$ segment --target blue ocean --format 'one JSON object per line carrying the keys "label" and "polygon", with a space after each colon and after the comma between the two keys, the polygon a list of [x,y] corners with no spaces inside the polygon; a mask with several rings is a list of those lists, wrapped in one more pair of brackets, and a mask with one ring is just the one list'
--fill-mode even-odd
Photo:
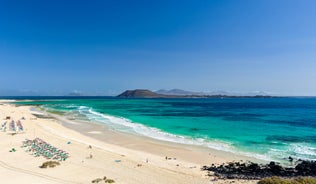
{"label": "blue ocean", "polygon": [[118,131],[146,136],[159,140],[212,148],[249,156],[264,160],[272,160],[281,161],[290,156],[299,159],[303,159],[316,160],[316,98],[301,98],[297,97],[271,98],[218,98],[196,99],[123,99],[107,97],[30,97],[28,101],[16,102],[20,104],[37,105],[49,111],[80,120],[102,124]]}

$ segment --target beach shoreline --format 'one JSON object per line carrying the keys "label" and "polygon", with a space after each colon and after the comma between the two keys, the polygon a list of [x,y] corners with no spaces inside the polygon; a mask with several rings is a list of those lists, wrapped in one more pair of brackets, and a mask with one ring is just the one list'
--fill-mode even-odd
{"label": "beach shoreline", "polygon": [[[11,179],[7,176],[20,169],[26,170],[22,172],[29,181],[37,179],[31,176],[38,175],[38,179],[45,181],[39,183],[53,183],[60,179],[67,183],[89,183],[96,178],[106,176],[114,179],[116,183],[209,183],[213,178],[206,176],[206,172],[200,170],[203,165],[218,164],[225,162],[243,160],[247,159],[228,153],[191,146],[165,142],[154,140],[150,138],[125,134],[120,132],[113,131],[101,125],[90,123],[85,128],[82,122],[59,119],[65,117],[47,118],[34,117],[35,111],[31,111],[30,106],[17,106],[0,101],[1,119],[9,115],[13,119],[17,120],[26,117],[22,121],[25,128],[25,132],[14,135],[9,135],[0,131],[1,140],[5,140],[1,143],[2,150],[0,154],[4,155],[1,159],[2,166],[0,169],[6,171],[1,176],[2,178]],[[44,170],[38,167],[43,162],[47,160],[43,158],[35,158],[19,148],[25,138],[32,139],[36,137],[39,137],[67,151],[70,155],[69,159],[61,163],[60,167]],[[13,147],[19,150],[14,153],[8,152]],[[5,164],[8,168],[17,167],[14,171],[6,169]],[[256,181],[241,181],[253,183]],[[11,157],[16,154],[20,157]],[[23,164],[16,166],[18,162]],[[26,165],[22,162],[26,160]],[[26,174],[29,172],[33,174]]]}
{"label": "beach shoreline", "polygon": [[201,146],[177,143],[155,139],[153,138],[138,134],[133,134],[129,132],[121,132],[110,127],[104,124],[89,121],[70,120],[63,116],[43,111],[42,112],[48,114],[46,115],[51,116],[61,123],[65,127],[76,131],[86,136],[100,140],[100,141],[138,151],[144,151],[152,154],[157,155],[164,157],[164,156],[175,158],[180,156],[180,158],[186,161],[201,165],[209,164],[209,161],[215,159],[212,163],[217,164],[221,164],[225,162],[238,161],[242,160],[245,161],[251,161],[261,163],[267,162],[262,160],[233,153]]}

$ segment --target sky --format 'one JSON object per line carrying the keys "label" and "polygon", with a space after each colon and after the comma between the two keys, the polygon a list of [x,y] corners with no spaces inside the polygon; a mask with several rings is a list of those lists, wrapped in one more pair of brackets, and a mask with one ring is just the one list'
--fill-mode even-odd
{"label": "sky", "polygon": [[87,1],[77,0],[29,0],[0,0],[0,95],[64,95],[74,91],[89,95],[115,95],[127,89],[149,89],[153,90],[177,88],[194,91],[211,91],[246,92],[260,91],[280,95],[316,96],[316,1],[312,0],[200,0],[196,1],[178,0],[141,1],[91,0]]}

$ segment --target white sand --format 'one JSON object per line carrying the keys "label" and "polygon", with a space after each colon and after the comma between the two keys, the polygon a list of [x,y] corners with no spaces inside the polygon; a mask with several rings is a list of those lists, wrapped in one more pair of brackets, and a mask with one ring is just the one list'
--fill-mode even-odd
{"label": "white sand", "polygon": [[[206,173],[200,170],[201,166],[236,159],[233,155],[225,154],[221,157],[221,152],[206,150],[200,150],[197,148],[181,145],[164,143],[140,137],[131,136],[109,131],[105,132],[95,128],[100,126],[92,126],[89,131],[84,134],[61,125],[61,122],[54,119],[46,119],[36,118],[31,114],[33,113],[28,106],[21,106],[17,107],[0,100],[0,125],[5,121],[4,117],[9,116],[16,121],[26,116],[26,120],[21,120],[26,131],[13,135],[0,131],[0,173],[1,183],[30,183],[34,184],[71,183],[91,183],[92,179],[107,177],[115,180],[115,183],[138,184],[148,184],[197,183],[212,183],[211,178],[205,177]],[[38,137],[59,148],[69,152],[70,158],[65,161],[61,162],[61,165],[54,168],[42,169],[38,167],[47,160],[42,157],[34,157],[29,152],[25,152],[21,147],[23,140],[36,138]],[[256,181],[237,181],[234,183],[256,183]],[[177,159],[165,160],[165,155],[169,156]],[[8,151],[13,148],[17,149],[16,153]],[[99,136],[106,135],[104,139],[92,136]],[[227,183],[228,181],[218,181],[215,183]],[[228,159],[231,155],[234,159]],[[92,155],[92,160],[88,157]],[[87,148],[91,145],[92,149]],[[70,140],[71,144],[67,144]]]}

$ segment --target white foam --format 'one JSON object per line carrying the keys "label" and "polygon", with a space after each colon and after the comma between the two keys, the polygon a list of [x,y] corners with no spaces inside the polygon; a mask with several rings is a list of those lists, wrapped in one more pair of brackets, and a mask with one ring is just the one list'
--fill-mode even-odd
{"label": "white foam", "polygon": [[310,146],[305,143],[292,143],[294,144],[290,144],[290,146],[289,151],[290,151],[301,157],[305,157],[305,159],[309,159],[314,158],[313,160],[316,160],[316,148]]}
{"label": "white foam", "polygon": [[[158,140],[189,145],[194,145],[206,147],[214,149],[233,153],[262,160],[269,161],[274,160],[276,161],[284,157],[284,150],[275,149],[271,148],[268,153],[262,154],[242,151],[238,150],[233,146],[229,143],[221,141],[215,140],[209,140],[206,138],[193,138],[185,136],[177,135],[165,132],[157,128],[149,127],[142,124],[136,123],[128,119],[121,117],[117,117],[110,115],[100,113],[95,111],[91,108],[86,106],[75,106],[80,114],[84,116],[89,120],[93,122],[103,123],[111,127],[116,130],[126,132],[133,133],[153,138]],[[311,147],[309,147],[298,145],[293,145],[289,147],[296,153],[305,154],[315,156],[316,150]],[[74,108],[74,106],[66,106],[70,108]],[[76,112],[76,110],[71,112]]]}
{"label": "white foam", "polygon": [[117,130],[134,133],[153,138],[159,140],[170,142],[185,144],[190,145],[197,145],[211,148],[219,150],[227,151],[231,152],[232,148],[229,143],[213,140],[215,141],[207,141],[206,139],[200,138],[195,139],[189,137],[172,134],[165,132],[157,128],[150,127],[137,123],[135,123],[128,119],[120,117],[117,117],[100,113],[95,111],[91,108],[84,106],[80,106],[78,109],[79,113],[87,116],[90,121],[95,121],[103,123],[109,125]]}
{"label": "white foam", "polygon": [[282,158],[287,158],[287,156],[290,156],[297,159],[310,160],[316,160],[316,148],[314,147],[312,147],[306,143],[292,143],[283,148],[284,149],[271,148],[267,154],[271,159],[271,160],[275,159],[274,160]]}
{"label": "white foam", "polygon": [[93,134],[101,134],[103,132],[97,131],[91,131],[86,133]]}
{"label": "white foam", "polygon": [[16,100],[8,99],[0,99],[0,103],[7,103],[16,102]]}
{"label": "white foam", "polygon": [[103,123],[108,125],[112,127],[117,130],[135,133],[141,135],[159,140],[164,141],[183,144],[190,145],[194,145],[206,147],[213,149],[232,153],[267,161],[271,160],[270,156],[254,153],[245,152],[237,150],[233,147],[230,143],[216,140],[209,140],[202,138],[194,138],[178,135],[168,133],[161,130],[157,128],[150,127],[137,123],[135,123],[128,119],[121,117],[117,117],[110,115],[103,114],[95,111],[91,108],[84,106],[79,107],[81,113],[86,115],[90,121],[95,121]]}

